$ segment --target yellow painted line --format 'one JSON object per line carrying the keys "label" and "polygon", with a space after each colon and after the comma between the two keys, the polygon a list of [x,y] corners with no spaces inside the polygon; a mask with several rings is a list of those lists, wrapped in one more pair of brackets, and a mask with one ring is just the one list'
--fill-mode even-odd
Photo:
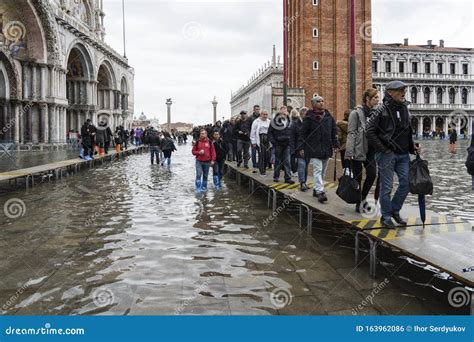
{"label": "yellow painted line", "polygon": [[407,220],[407,224],[410,225],[415,225],[417,222],[417,217],[409,217]]}

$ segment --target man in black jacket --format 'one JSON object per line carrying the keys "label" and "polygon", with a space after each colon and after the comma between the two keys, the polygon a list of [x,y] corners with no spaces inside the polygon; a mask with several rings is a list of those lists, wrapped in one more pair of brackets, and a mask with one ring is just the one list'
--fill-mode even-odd
{"label": "man in black jacket", "polygon": [[290,153],[290,143],[292,130],[290,126],[290,120],[288,116],[287,106],[282,106],[279,112],[271,122],[267,133],[269,141],[270,141],[274,148],[275,154],[274,181],[278,183],[281,169],[283,167],[285,175],[285,183],[292,184],[296,183],[291,178]]}
{"label": "man in black jacket", "polygon": [[154,156],[156,156],[156,164],[159,164],[160,160],[159,158],[160,152],[161,140],[158,131],[157,131],[153,128],[151,128],[149,132],[145,135],[144,136],[144,142],[150,146],[150,150],[151,162],[152,166],[154,163]]}
{"label": "man in black jacket", "polygon": [[247,116],[247,111],[241,111],[240,115],[240,119],[235,124],[234,131],[237,135],[237,165],[239,168],[242,163],[242,159],[243,157],[244,168],[248,169],[248,162],[250,158],[249,150],[250,146],[251,121]]}
{"label": "man in black jacket", "polygon": [[324,181],[329,159],[338,149],[338,145],[336,121],[328,110],[324,106],[324,99],[320,96],[315,96],[311,102],[313,109],[308,111],[304,119],[298,140],[299,154],[312,164],[313,168],[314,185],[313,196],[318,198],[319,203],[327,202],[327,197],[325,193]]}
{"label": "man in black jacket", "polygon": [[[387,84],[385,96],[382,103],[372,110],[371,118],[369,119],[366,132],[369,143],[373,146],[376,151],[376,160],[379,172],[380,182],[380,202],[382,218],[381,223],[388,228],[395,228],[392,218],[401,226],[406,226],[406,221],[400,217],[400,211],[409,192],[409,166],[410,158],[409,154],[421,153],[421,148],[415,145],[413,140],[410,114],[407,106],[409,103],[405,100],[406,86],[402,81],[393,81]],[[390,198],[392,193],[394,172],[397,174],[399,181],[398,189],[392,199]]]}

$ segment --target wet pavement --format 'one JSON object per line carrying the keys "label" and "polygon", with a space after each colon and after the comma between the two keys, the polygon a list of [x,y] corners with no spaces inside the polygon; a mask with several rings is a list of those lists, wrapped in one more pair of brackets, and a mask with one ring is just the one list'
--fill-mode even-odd
{"label": "wet pavement", "polygon": [[70,159],[79,158],[79,150],[71,147],[68,147],[67,149],[55,151],[51,150],[37,151],[24,151],[18,152],[8,151],[8,153],[0,152],[0,172],[4,172],[37,166],[56,162]]}
{"label": "wet pavement", "polygon": [[[433,286],[432,274],[418,275],[422,266],[393,251],[382,250],[379,257],[383,262],[378,278],[374,280],[368,277],[368,262],[355,269],[353,263],[353,236],[347,228],[321,216],[315,224],[315,234],[312,239],[299,229],[294,207],[283,211],[270,224],[266,224],[271,213],[267,208],[265,195],[259,192],[249,195],[248,190],[227,179],[221,191],[210,190],[206,195],[196,195],[193,188],[194,164],[189,145],[179,147],[170,168],[149,165],[148,154],[134,155],[122,160],[66,178],[62,181],[2,195],[3,202],[17,198],[18,209],[0,217],[0,313],[20,315],[67,315],[71,314],[154,315],[194,314],[203,315],[326,315],[429,314],[450,312],[444,302],[428,294],[430,288],[449,288],[438,276]],[[452,171],[436,172],[444,181],[441,195],[455,200],[464,187],[453,184]],[[453,161],[438,164],[440,170],[453,167],[463,158],[460,153]],[[436,141],[433,145],[433,156],[437,157]],[[462,193],[471,200],[473,195]]]}

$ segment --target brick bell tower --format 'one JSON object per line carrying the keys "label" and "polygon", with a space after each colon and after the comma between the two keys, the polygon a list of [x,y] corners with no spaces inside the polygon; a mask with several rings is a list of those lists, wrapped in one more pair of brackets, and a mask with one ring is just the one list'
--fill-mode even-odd
{"label": "brick bell tower", "polygon": [[[350,0],[287,0],[288,54],[288,69],[289,87],[305,89],[307,107],[311,107],[311,99],[316,93],[324,97],[326,108],[338,119],[342,119],[344,111],[350,108],[350,24]],[[372,77],[371,0],[356,0],[355,5],[355,46],[356,68],[356,103],[360,103],[363,90],[372,87]]]}

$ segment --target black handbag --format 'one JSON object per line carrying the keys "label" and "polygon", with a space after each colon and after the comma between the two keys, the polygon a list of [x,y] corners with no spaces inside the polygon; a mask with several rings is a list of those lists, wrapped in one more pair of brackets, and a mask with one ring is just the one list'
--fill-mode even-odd
{"label": "black handbag", "polygon": [[[344,174],[339,180],[339,185],[337,189],[336,194],[343,200],[347,203],[351,204],[355,204],[361,202],[361,191],[360,186],[357,180],[352,177],[350,172],[351,168],[344,168]],[[347,174],[346,170],[350,171]]]}
{"label": "black handbag", "polygon": [[433,184],[432,180],[430,176],[428,165],[428,161],[423,160],[418,154],[416,158],[410,162],[409,179],[409,186],[411,194],[426,195],[432,195],[433,191]]}

